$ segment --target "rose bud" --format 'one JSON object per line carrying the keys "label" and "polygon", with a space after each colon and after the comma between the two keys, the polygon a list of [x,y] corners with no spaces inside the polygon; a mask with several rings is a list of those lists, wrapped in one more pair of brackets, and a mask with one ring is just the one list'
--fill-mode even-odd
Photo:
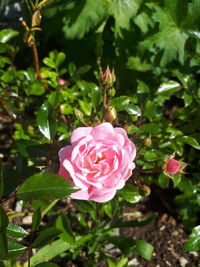
{"label": "rose bud", "polygon": [[116,92],[114,88],[112,87],[108,89],[107,92],[108,97],[112,98],[113,97],[114,97]]}
{"label": "rose bud", "polygon": [[58,81],[59,85],[63,85],[67,83],[67,81],[63,79],[60,78]]}
{"label": "rose bud", "polygon": [[180,162],[174,159],[168,159],[168,160],[165,164],[165,171],[170,174],[175,174],[180,170],[181,166]]}
{"label": "rose bud", "polygon": [[181,161],[176,160],[172,157],[176,156],[174,154],[172,155],[166,159],[164,164],[163,166],[164,174],[165,172],[166,176],[171,177],[171,175],[179,174],[183,174],[186,173],[182,170],[186,167],[186,163],[185,163]]}
{"label": "rose bud", "polygon": [[107,87],[108,88],[112,87],[114,83],[116,80],[115,74],[113,69],[111,74],[111,72],[108,66],[107,68],[103,73],[101,77],[101,78],[103,85]]}
{"label": "rose bud", "polygon": [[117,115],[116,109],[112,106],[109,106],[106,110],[106,112],[105,117],[106,121],[112,123],[115,119],[116,121]]}
{"label": "rose bud", "polygon": [[136,154],[136,149],[134,143],[129,139],[125,130],[121,128],[114,128],[110,123],[106,122],[94,127],[79,127],[72,132],[71,139],[71,145],[64,146],[59,152],[60,166],[59,175],[70,181],[80,190],[70,195],[70,197],[75,199],[90,200],[98,202],[105,202],[111,200],[115,195],[117,190],[123,188],[126,181],[132,176],[132,171],[135,167],[134,161]]}

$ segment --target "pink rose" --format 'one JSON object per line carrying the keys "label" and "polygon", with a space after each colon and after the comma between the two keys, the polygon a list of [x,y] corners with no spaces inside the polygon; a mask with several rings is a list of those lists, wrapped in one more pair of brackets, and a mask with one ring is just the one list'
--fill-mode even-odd
{"label": "pink rose", "polygon": [[180,162],[174,159],[168,159],[166,163],[165,164],[165,171],[170,174],[173,174],[171,175],[178,173],[181,167],[181,166]]}
{"label": "pink rose", "polygon": [[74,130],[71,137],[71,145],[67,145],[59,151],[60,165],[59,175],[72,182],[76,187],[80,188],[80,190],[70,195],[72,198],[86,200],[91,200],[99,202],[105,202],[111,200],[115,195],[117,190],[125,186],[125,182],[131,175],[135,165],[132,161],[134,160],[136,153],[135,145],[130,141],[124,129],[120,128],[114,128],[110,123],[106,122],[99,125],[93,128],[91,127],[81,127]]}

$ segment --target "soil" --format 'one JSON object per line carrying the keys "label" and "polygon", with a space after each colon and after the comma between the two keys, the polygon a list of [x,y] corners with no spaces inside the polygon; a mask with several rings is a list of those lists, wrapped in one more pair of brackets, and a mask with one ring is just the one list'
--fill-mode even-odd
{"label": "soil", "polygon": [[[130,260],[128,265],[134,267],[134,266],[141,267],[196,267],[200,266],[198,263],[200,262],[200,253],[196,252],[192,252],[188,253],[183,251],[183,247],[186,242],[188,238],[188,234],[184,229],[182,224],[176,218],[165,212],[165,207],[162,207],[162,202],[153,203],[155,199],[153,199],[150,197],[144,199],[135,206],[134,208],[126,207],[124,212],[127,214],[129,213],[142,214],[142,217],[139,219],[144,219],[151,214],[152,211],[159,211],[158,216],[156,220],[152,223],[146,227],[128,228],[120,230],[120,235],[134,238],[135,239],[140,239],[146,241],[154,246],[154,253],[152,258],[149,262],[145,260],[138,255],[134,255]],[[135,219],[135,218],[130,216],[126,218],[129,220]],[[150,205],[155,204],[154,208]]]}

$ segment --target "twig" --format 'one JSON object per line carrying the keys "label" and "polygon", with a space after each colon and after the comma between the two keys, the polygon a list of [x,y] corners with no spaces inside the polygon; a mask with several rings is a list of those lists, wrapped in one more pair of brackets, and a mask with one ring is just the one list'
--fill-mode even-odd
{"label": "twig", "polygon": [[0,201],[0,205],[5,202],[14,197],[15,197],[15,192],[12,196],[12,194],[10,195],[6,198]]}
{"label": "twig", "polygon": [[34,40],[32,46],[33,55],[34,59],[34,62],[35,72],[38,78],[41,82],[43,86],[47,89],[48,89],[48,85],[42,81],[42,79],[39,69],[39,59],[37,49],[36,43],[34,38]]}

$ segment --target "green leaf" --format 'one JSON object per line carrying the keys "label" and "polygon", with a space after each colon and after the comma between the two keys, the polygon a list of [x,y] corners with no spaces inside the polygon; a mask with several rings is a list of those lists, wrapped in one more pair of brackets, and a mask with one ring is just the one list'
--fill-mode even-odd
{"label": "green leaf", "polygon": [[192,96],[189,94],[185,92],[184,92],[183,96],[185,107],[189,106],[192,102],[193,100]]}
{"label": "green leaf", "polygon": [[146,226],[150,224],[156,219],[157,215],[156,213],[152,213],[147,219],[141,221],[133,220],[127,221],[123,221],[120,217],[119,219],[112,222],[111,225],[112,228],[122,228],[126,227],[124,228],[133,227],[142,227]]}
{"label": "green leaf", "polygon": [[74,63],[70,62],[68,68],[68,69],[70,76],[73,76],[74,75],[76,71],[76,67]]}
{"label": "green leaf", "polygon": [[94,235],[90,234],[86,234],[86,235],[79,237],[77,237],[75,245],[77,247],[79,247],[89,241],[93,239],[94,237]]}
{"label": "green leaf", "polygon": [[108,258],[106,259],[108,266],[109,267],[116,267],[116,265],[114,261],[112,260],[114,259]]}
{"label": "green leaf", "polygon": [[91,201],[86,201],[88,202],[79,200],[77,202],[77,209],[81,212],[85,212],[89,213],[92,219],[95,220],[96,218],[96,205],[95,203]]}
{"label": "green leaf", "polygon": [[126,109],[126,107],[130,102],[130,98],[126,96],[122,96],[114,98],[111,101],[111,105],[115,107],[116,111],[121,111]]}
{"label": "green leaf", "polygon": [[41,247],[45,245],[50,242],[50,241],[61,233],[62,233],[62,231],[54,227],[49,227],[51,228],[48,228],[42,231],[39,235],[34,241],[32,245],[32,247],[37,248]]}
{"label": "green leaf", "polygon": [[187,251],[199,251],[200,249],[200,225],[193,228],[193,229],[188,241],[187,242],[184,246],[184,250]]}
{"label": "green leaf", "polygon": [[163,189],[168,187],[170,179],[165,176],[163,172],[159,175],[158,179],[158,183],[161,188],[163,188]]}
{"label": "green leaf", "polygon": [[74,110],[73,110],[72,106],[67,103],[63,103],[65,104],[60,105],[60,109],[62,114],[68,115],[69,114],[73,114]]}
{"label": "green leaf", "polygon": [[92,106],[93,108],[97,108],[99,106],[100,102],[101,93],[99,88],[96,84],[90,83],[89,85],[92,91],[91,96],[91,100]]}
{"label": "green leaf", "polygon": [[10,52],[11,50],[11,53],[14,49],[11,45],[5,44],[0,42],[0,53]]}
{"label": "green leaf", "polygon": [[185,32],[179,25],[178,26],[171,15],[166,9],[156,6],[155,7],[156,11],[154,15],[155,16],[155,20],[159,23],[159,30],[154,34],[141,43],[140,42],[140,47],[142,48],[149,49],[149,48],[154,46],[155,45],[161,51],[163,51],[163,55],[161,64],[166,64],[173,60],[177,60],[178,59],[182,64],[184,63],[185,51],[185,46],[186,42],[189,37],[186,30]]}
{"label": "green leaf", "polygon": [[57,92],[51,92],[48,97],[48,102],[55,108],[57,108],[60,102],[60,98],[61,98],[60,94],[57,90]]}
{"label": "green leaf", "polygon": [[[40,249],[32,256],[30,260],[31,266],[35,266],[35,265],[40,263],[43,262],[47,262],[57,256],[69,249],[70,247],[67,243],[59,239],[60,240],[53,241],[52,243],[45,246]],[[25,264],[24,267],[28,267],[28,264]]]}
{"label": "green leaf", "polygon": [[90,116],[92,111],[92,109],[91,104],[85,101],[79,99],[78,101],[81,109],[87,116]]}
{"label": "green leaf", "polygon": [[152,257],[154,249],[154,247],[150,244],[142,240],[135,240],[136,249],[135,247],[135,249],[138,254],[142,257],[147,260],[150,260]]}
{"label": "green leaf", "polygon": [[26,90],[25,88],[26,93],[28,96],[31,95],[40,96],[44,94],[45,92],[45,88],[39,80],[35,80]]}
{"label": "green leaf", "polygon": [[51,68],[54,68],[55,70],[56,66],[56,65],[54,61],[50,58],[44,58],[43,60],[44,64]]}
{"label": "green leaf", "polygon": [[1,43],[5,43],[9,41],[11,39],[19,34],[17,31],[10,29],[3,29],[5,30],[1,30],[0,33],[0,41]]}
{"label": "green leaf", "polygon": [[141,195],[140,195],[138,187],[136,187],[130,184],[127,184],[124,188],[118,191],[118,195],[123,199],[131,203],[136,203],[141,199]]}
{"label": "green leaf", "polygon": [[152,66],[144,60],[143,62],[140,57],[134,57],[132,56],[128,58],[128,60],[127,67],[132,70],[135,70],[141,72],[145,72],[151,70]]}
{"label": "green leaf", "polygon": [[178,174],[174,174],[176,175],[173,175],[173,179],[174,187],[177,187],[181,181],[182,176]]}
{"label": "green leaf", "polygon": [[41,209],[39,206],[35,211],[32,217],[32,230],[33,232],[37,230],[38,230],[39,226],[40,226],[41,218]]}
{"label": "green leaf", "polygon": [[57,229],[61,230],[64,233],[60,235],[60,238],[64,241],[70,244],[74,244],[75,240],[75,238],[71,228],[70,222],[65,214],[61,214],[57,219],[56,221],[56,225]]}
{"label": "green leaf", "polygon": [[125,0],[114,0],[113,2],[112,0],[111,16],[112,14],[115,20],[115,34],[121,36],[122,34],[122,30],[124,29],[128,30],[130,29],[131,21],[136,15],[139,8],[142,3],[142,0],[134,0],[136,1],[129,0],[123,1]]}
{"label": "green leaf", "polygon": [[0,252],[0,260],[6,259],[8,256],[8,244],[7,240],[6,229],[0,229],[0,249],[1,247]]}
{"label": "green leaf", "polygon": [[2,207],[0,207],[0,229],[4,229],[7,228],[9,222],[8,217],[6,213]]}
{"label": "green leaf", "polygon": [[16,238],[21,238],[27,236],[29,233],[20,226],[13,223],[9,223],[6,230],[7,230],[7,234],[9,237]]}
{"label": "green leaf", "polygon": [[192,0],[191,3],[189,3],[186,1],[188,4],[188,9],[187,16],[185,16],[185,18],[182,24],[182,27],[188,28],[190,29],[194,27],[195,28],[194,26],[199,19],[200,15],[200,1],[198,0]]}
{"label": "green leaf", "polygon": [[116,267],[127,267],[128,265],[129,259],[124,257],[122,257],[119,262],[118,262]]}
{"label": "green leaf", "polygon": [[196,139],[192,137],[188,136],[184,136],[176,138],[176,140],[177,142],[186,144],[190,145],[196,149],[200,150],[200,146]]}
{"label": "green leaf", "polygon": [[65,36],[69,39],[76,39],[74,38],[80,39],[87,33],[92,29],[96,28],[107,18],[108,14],[109,8],[112,4],[108,1],[101,1],[85,0],[83,4],[83,2],[75,2],[74,6],[70,9],[69,7],[66,13],[64,19],[64,25],[63,30],[65,34]]}
{"label": "green leaf", "polygon": [[154,123],[145,123],[147,124],[143,124],[141,128],[140,128],[142,132],[153,134],[156,134],[160,132],[161,130],[158,124]]}
{"label": "green leaf", "polygon": [[131,104],[128,104],[125,108],[125,109],[129,115],[134,115],[141,116],[141,111],[139,107],[135,105]]}
{"label": "green leaf", "polygon": [[66,55],[62,52],[59,52],[57,55],[56,60],[55,64],[56,62],[56,67],[58,67],[65,61]]}
{"label": "green leaf", "polygon": [[163,94],[168,95],[169,93],[173,93],[180,89],[180,84],[178,82],[172,81],[169,80],[169,81],[162,83],[158,89],[158,94]]}
{"label": "green leaf", "polygon": [[91,66],[89,65],[84,65],[86,66],[79,67],[76,72],[77,75],[79,75],[83,74],[87,72],[91,69]]}
{"label": "green leaf", "polygon": [[117,199],[115,198],[112,199],[112,200],[106,203],[105,202],[104,209],[106,213],[110,218],[115,217],[117,213],[119,208],[119,204]]}
{"label": "green leaf", "polygon": [[131,251],[133,251],[133,249],[135,246],[135,240],[131,238],[122,236],[108,236],[106,239],[107,242],[110,243],[114,244],[114,245],[120,249],[125,256],[130,254]]}
{"label": "green leaf", "polygon": [[55,118],[54,111],[52,106],[50,103],[46,102],[47,103],[44,103],[40,109],[39,109],[37,117],[37,121],[39,129],[44,136],[49,140],[53,139],[54,135],[55,136],[57,129],[57,122]]}
{"label": "green leaf", "polygon": [[27,179],[21,186],[17,192],[17,195],[18,199],[29,200],[36,199],[61,198],[65,197],[73,192],[77,191],[76,190],[70,182],[63,178],[59,176],[52,173],[44,172],[43,173],[39,173],[32,176]]}
{"label": "green leaf", "polygon": [[15,259],[22,254],[23,254],[26,248],[26,247],[19,243],[12,241],[8,241],[8,259]]}

